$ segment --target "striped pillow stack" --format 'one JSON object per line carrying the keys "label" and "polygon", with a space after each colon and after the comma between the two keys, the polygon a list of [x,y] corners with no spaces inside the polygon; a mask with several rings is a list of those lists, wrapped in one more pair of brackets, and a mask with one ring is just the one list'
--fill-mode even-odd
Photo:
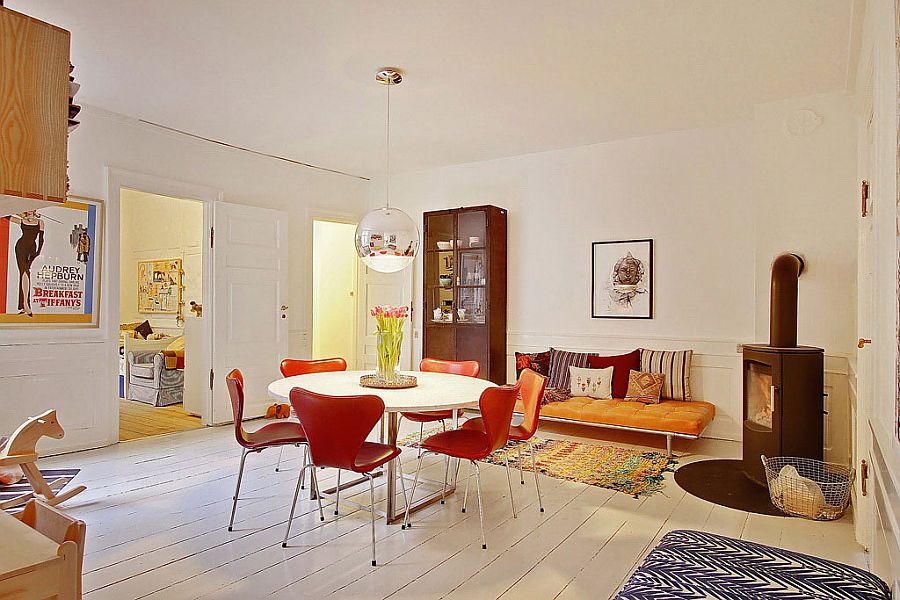
{"label": "striped pillow stack", "polygon": [[664,374],[664,381],[661,395],[661,399],[688,401],[692,400],[690,385],[690,373],[693,350],[668,351],[641,349],[641,371]]}
{"label": "striped pillow stack", "polygon": [[570,374],[569,367],[573,366],[587,369],[589,357],[594,354],[564,351],[552,348],[550,350],[550,373],[547,387],[568,390],[570,389]]}

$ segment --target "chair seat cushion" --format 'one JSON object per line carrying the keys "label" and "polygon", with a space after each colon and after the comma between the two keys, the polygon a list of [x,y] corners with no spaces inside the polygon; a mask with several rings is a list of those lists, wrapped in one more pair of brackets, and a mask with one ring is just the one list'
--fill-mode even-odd
{"label": "chair seat cushion", "polygon": [[269,423],[254,431],[245,433],[245,446],[252,449],[270,446],[300,443],[306,443],[306,438],[305,433],[300,423],[291,421],[279,421],[281,422]]}
{"label": "chair seat cushion", "polygon": [[130,376],[139,378],[150,379],[154,379],[154,367],[153,363],[137,363],[130,365]]}
{"label": "chair seat cushion", "polygon": [[442,410],[440,411],[418,412],[405,412],[401,413],[402,417],[413,422],[426,423],[452,419],[453,415],[453,410]]}
{"label": "chair seat cushion", "polygon": [[388,462],[400,454],[401,450],[394,446],[371,442],[364,442],[354,462],[354,472],[366,473]]}
{"label": "chair seat cushion", "polygon": [[697,531],[675,530],[665,535],[627,582],[621,592],[616,596],[617,600],[642,600],[650,598],[681,599],[712,598],[751,598],[759,600],[789,598],[874,600],[888,600],[891,596],[888,586],[877,577],[863,570],[836,562],[755,543]]}
{"label": "chair seat cushion", "polygon": [[[697,436],[712,422],[716,411],[714,404],[698,400],[686,401],[664,400],[656,404],[647,404],[616,399],[598,399],[586,397],[573,397],[563,401],[550,403],[541,407],[540,416],[565,419],[600,425],[608,425]],[[522,413],[523,408],[521,402],[517,402],[516,412]]]}
{"label": "chair seat cushion", "polygon": [[484,432],[473,429],[466,429],[462,428],[439,433],[426,438],[421,445],[424,449],[462,459],[475,460],[483,458],[489,453],[488,438]]}

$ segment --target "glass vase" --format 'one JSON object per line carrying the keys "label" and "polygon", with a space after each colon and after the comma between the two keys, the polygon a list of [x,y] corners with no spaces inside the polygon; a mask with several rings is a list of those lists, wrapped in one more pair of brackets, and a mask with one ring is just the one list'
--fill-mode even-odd
{"label": "glass vase", "polygon": [[391,332],[377,332],[377,374],[379,378],[389,383],[395,383],[398,379],[400,374],[398,368],[401,345],[402,347],[403,332],[401,330],[395,333]]}

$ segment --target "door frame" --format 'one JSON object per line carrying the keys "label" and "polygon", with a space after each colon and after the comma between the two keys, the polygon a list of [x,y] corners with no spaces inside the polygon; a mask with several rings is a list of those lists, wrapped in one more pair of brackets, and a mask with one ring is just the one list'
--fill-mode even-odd
{"label": "door frame", "polygon": [[[289,339],[298,332],[302,336],[303,358],[311,358],[313,345],[313,315],[314,307],[313,284],[314,256],[314,244],[313,225],[315,221],[323,221],[358,226],[360,216],[350,212],[332,210],[317,208],[308,208],[306,212],[306,241],[307,263],[308,267],[306,275],[306,304],[307,308],[303,322],[305,330],[297,332],[289,332]],[[354,356],[348,362],[348,368],[353,369],[358,368],[358,342],[354,347]],[[355,280],[354,295],[355,303],[359,303],[359,285],[358,266]],[[359,334],[360,324],[358,320],[358,310],[354,310],[353,323],[356,338]]]}
{"label": "door frame", "polygon": [[[108,302],[110,318],[107,323],[107,335],[114,345],[118,345],[118,327],[121,311],[120,302],[121,218],[121,188],[132,189],[147,193],[200,202],[203,206],[202,289],[202,301],[204,308],[204,335],[206,342],[202,359],[212,370],[213,358],[212,329],[214,256],[211,250],[211,229],[214,204],[223,200],[224,192],[211,187],[115,168],[106,167],[107,187],[107,219],[109,236],[105,247],[108,256],[115,259],[116,268],[109,268],[106,277],[107,287],[109,291]],[[207,389],[201,424],[211,426],[212,404],[212,393]],[[110,419],[114,426],[114,443],[119,442],[119,406],[117,398],[110,410]],[[118,374],[118,352],[114,351],[110,353],[111,362],[110,372]]]}

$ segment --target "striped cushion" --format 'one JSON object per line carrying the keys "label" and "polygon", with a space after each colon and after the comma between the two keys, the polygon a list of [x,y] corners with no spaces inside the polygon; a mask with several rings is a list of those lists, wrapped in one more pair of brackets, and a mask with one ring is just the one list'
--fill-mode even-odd
{"label": "striped cushion", "polygon": [[564,351],[552,348],[550,350],[550,373],[547,387],[568,390],[570,389],[570,376],[569,367],[572,366],[584,368],[588,368],[588,358],[594,354]]}
{"label": "striped cushion", "polygon": [[690,373],[693,350],[668,351],[641,349],[641,371],[657,373],[662,373],[665,377],[661,395],[662,399],[685,401],[692,401],[690,386]]}

